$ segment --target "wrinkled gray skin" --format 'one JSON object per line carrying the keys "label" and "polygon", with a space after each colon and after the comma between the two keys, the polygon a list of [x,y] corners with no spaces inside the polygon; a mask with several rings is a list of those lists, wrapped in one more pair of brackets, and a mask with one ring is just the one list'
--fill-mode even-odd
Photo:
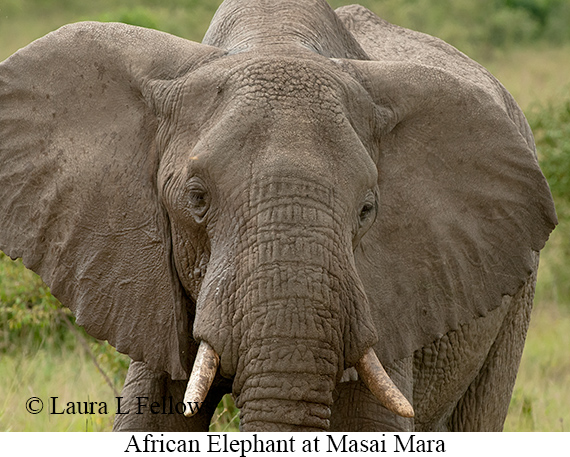
{"label": "wrinkled gray skin", "polygon": [[[358,5],[333,10],[322,0],[227,0],[220,8],[202,44],[122,24],[81,23],[67,26],[31,44],[0,65],[0,248],[41,275],[57,297],[77,315],[77,322],[133,359],[123,393],[126,409],[140,396],[181,400],[199,341],[207,341],[220,356],[220,369],[204,405],[197,416],[132,414],[115,417],[117,430],[206,430],[214,409],[223,394],[232,391],[241,410],[242,430],[501,430],[506,413],[530,317],[538,255],[557,220],[550,193],[537,163],[532,135],[521,111],[503,87],[481,67],[442,41],[388,24]],[[370,346],[416,411],[414,418],[402,419],[382,407],[350,369]]]}

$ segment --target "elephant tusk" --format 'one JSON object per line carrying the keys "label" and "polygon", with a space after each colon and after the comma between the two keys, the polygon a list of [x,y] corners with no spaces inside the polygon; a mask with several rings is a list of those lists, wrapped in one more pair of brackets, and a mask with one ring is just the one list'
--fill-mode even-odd
{"label": "elephant tusk", "polygon": [[219,363],[219,356],[211,346],[204,341],[201,341],[197,353],[185,393],[184,400],[184,405],[187,407],[184,412],[185,417],[190,417],[197,413],[200,407],[205,400],[217,371]]}
{"label": "elephant tusk", "polygon": [[369,348],[357,363],[355,367],[360,377],[380,403],[389,410],[402,417],[414,417],[414,411],[412,406],[392,381],[384,369],[377,357],[373,349]]}

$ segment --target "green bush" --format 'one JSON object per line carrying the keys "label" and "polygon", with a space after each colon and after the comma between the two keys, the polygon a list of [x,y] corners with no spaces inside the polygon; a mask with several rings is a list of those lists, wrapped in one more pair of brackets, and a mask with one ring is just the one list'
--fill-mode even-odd
{"label": "green bush", "polygon": [[39,277],[23,267],[21,261],[13,262],[0,251],[0,350],[5,351],[24,343],[27,348],[37,348],[42,345],[53,344],[64,345],[68,343],[68,327],[63,319],[72,319],[71,314],[68,310],[64,310]]}
{"label": "green bush", "polygon": [[328,0],[333,7],[354,3],[362,4],[390,22],[439,37],[476,59],[481,59],[487,57],[499,48],[526,45],[540,41],[559,44],[570,39],[570,0],[480,0],[476,1],[464,0],[358,0],[352,1]]}
{"label": "green bush", "polygon": [[542,169],[550,185],[553,194],[561,206],[561,217],[569,217],[565,213],[569,208],[567,207],[570,202],[570,97],[562,103],[537,110],[531,110],[527,117],[534,133]]}
{"label": "green bush", "polygon": [[541,167],[549,183],[556,205],[559,221],[559,225],[554,232],[542,253],[537,294],[539,300],[547,300],[570,307],[570,269],[568,264],[570,257],[570,240],[567,235],[570,231],[570,97],[558,104],[532,110],[526,115],[534,133]]}
{"label": "green bush", "polygon": [[11,354],[18,353],[28,353],[32,354],[41,348],[60,353],[82,350],[89,356],[115,385],[122,385],[129,361],[128,357],[120,354],[107,343],[92,338],[82,329],[74,324],[75,320],[69,309],[63,307],[56,298],[51,295],[49,289],[37,275],[24,268],[21,261],[11,261],[4,253],[0,252],[0,352]]}
{"label": "green bush", "polygon": [[99,21],[106,22],[119,22],[131,25],[155,29],[159,29],[159,25],[155,18],[152,10],[142,7],[137,7],[130,9],[126,8],[103,14],[98,19]]}

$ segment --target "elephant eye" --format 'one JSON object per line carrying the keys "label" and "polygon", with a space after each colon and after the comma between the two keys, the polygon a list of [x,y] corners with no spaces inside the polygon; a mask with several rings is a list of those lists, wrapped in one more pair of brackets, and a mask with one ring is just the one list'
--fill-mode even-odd
{"label": "elephant eye", "polygon": [[207,212],[209,208],[209,196],[207,191],[201,182],[192,182],[189,187],[189,191],[188,195],[190,208],[194,217],[196,218],[197,222],[201,222]]}
{"label": "elephant eye", "polygon": [[204,192],[193,192],[190,197],[192,203],[194,207],[199,208],[204,208],[206,205],[206,193]]}
{"label": "elephant eye", "polygon": [[363,221],[368,218],[368,216],[372,213],[374,209],[374,205],[370,203],[367,203],[363,205],[363,206],[360,213],[360,220]]}
{"label": "elephant eye", "polygon": [[372,190],[367,193],[359,211],[357,223],[354,227],[353,232],[353,249],[356,249],[361,239],[370,228],[375,221],[378,211],[378,205],[375,192]]}
{"label": "elephant eye", "polygon": [[362,206],[361,207],[359,215],[359,220],[361,227],[366,224],[370,223],[375,218],[377,211],[377,203],[375,194],[373,191],[369,191]]}
{"label": "elephant eye", "polygon": [[374,212],[374,205],[371,203],[365,203],[361,210],[360,211],[360,217],[361,219],[365,219],[373,210]]}

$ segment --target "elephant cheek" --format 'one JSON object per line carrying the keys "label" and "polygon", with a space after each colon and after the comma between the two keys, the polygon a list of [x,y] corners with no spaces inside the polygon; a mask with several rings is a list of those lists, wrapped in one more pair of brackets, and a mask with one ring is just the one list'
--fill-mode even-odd
{"label": "elephant cheek", "polygon": [[194,297],[198,296],[210,259],[210,248],[209,241],[203,233],[183,230],[173,227],[173,258],[178,277],[184,288],[190,296]]}

